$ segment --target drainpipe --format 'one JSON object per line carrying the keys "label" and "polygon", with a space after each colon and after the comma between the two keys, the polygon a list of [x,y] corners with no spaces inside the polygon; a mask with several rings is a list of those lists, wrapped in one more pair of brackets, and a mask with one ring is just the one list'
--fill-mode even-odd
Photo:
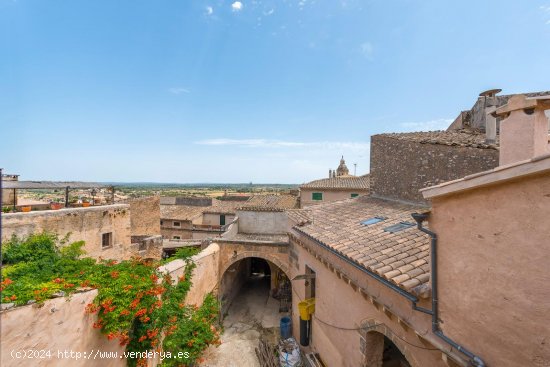
{"label": "drainpipe", "polygon": [[428,218],[428,214],[413,213],[412,216],[417,223],[417,228],[421,231],[429,235],[431,239],[430,253],[431,259],[431,270],[432,292],[432,308],[431,312],[432,318],[432,332],[437,336],[469,358],[472,365],[476,367],[484,367],[486,366],[483,360],[478,356],[471,352],[448,337],[444,335],[439,326],[438,313],[438,283],[437,260],[437,234],[423,227],[422,223]]}

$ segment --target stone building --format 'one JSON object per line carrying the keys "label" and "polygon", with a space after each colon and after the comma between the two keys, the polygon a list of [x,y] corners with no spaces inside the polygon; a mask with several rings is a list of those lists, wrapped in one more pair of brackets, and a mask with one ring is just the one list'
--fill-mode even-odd
{"label": "stone building", "polygon": [[46,210],[3,214],[2,227],[2,243],[14,236],[23,237],[44,231],[55,233],[61,237],[68,235],[70,241],[85,241],[84,249],[88,256],[96,258],[127,259],[134,255],[145,257],[160,258],[162,251],[162,243],[159,224],[160,219],[159,200],[158,196],[133,200],[123,203],[76,208],[65,208],[57,210]]}
{"label": "stone building", "polygon": [[236,207],[244,205],[242,200],[220,200],[211,198],[197,197],[168,197],[161,200],[161,214],[160,216],[161,232],[164,238],[172,240],[203,239],[214,237],[219,237],[224,231],[225,226],[234,220]]}
{"label": "stone building", "polygon": [[304,207],[316,204],[331,202],[348,199],[362,195],[368,194],[369,190],[369,175],[358,176],[350,175],[344,159],[342,156],[339,166],[336,170],[329,170],[329,177],[327,178],[311,181],[300,186],[300,207]]}
{"label": "stone building", "polygon": [[[3,189],[2,192],[2,199],[1,206],[13,206],[17,205],[17,190],[15,189]],[[1,180],[6,182],[11,181],[18,181],[19,177],[19,175],[9,174],[2,174],[1,179]]]}

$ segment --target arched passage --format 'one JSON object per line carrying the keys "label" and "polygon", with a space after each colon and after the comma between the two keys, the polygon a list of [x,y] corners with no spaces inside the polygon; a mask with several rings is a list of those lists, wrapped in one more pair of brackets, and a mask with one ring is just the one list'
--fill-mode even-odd
{"label": "arched passage", "polygon": [[291,305],[291,285],[285,270],[281,269],[282,263],[276,258],[267,259],[263,257],[249,257],[240,255],[233,258],[231,262],[221,274],[219,286],[219,295],[222,306],[222,314],[233,321],[245,317],[255,321],[265,329],[273,329],[279,326],[280,318],[287,315]]}
{"label": "arched passage", "polygon": [[363,367],[418,367],[411,358],[410,352],[404,342],[400,339],[386,326],[382,323],[373,319],[369,319],[362,324],[363,328],[360,333],[365,347],[362,348],[364,359]]}

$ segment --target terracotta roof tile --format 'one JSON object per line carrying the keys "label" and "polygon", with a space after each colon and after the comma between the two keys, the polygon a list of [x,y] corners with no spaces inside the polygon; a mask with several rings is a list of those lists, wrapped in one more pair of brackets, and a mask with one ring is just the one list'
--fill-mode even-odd
{"label": "terracotta roof tile", "polygon": [[246,210],[271,211],[269,210],[280,211],[290,209],[296,209],[298,206],[298,197],[293,195],[284,194],[282,195],[256,195],[251,198],[237,209],[242,210]]}
{"label": "terracotta roof tile", "polygon": [[485,140],[486,136],[485,133],[477,130],[471,130],[461,129],[463,130],[441,131],[413,132],[405,133],[392,133],[380,134],[378,135],[399,140],[416,142],[422,144],[435,144],[453,146],[459,146],[486,149],[498,149],[498,138],[496,144],[487,144]]}
{"label": "terracotta roof tile", "polygon": [[323,189],[346,190],[368,190],[370,186],[369,174],[361,176],[344,176],[321,179],[312,181],[304,184],[299,187],[302,189]]}
{"label": "terracotta roof tile", "polygon": [[[289,211],[289,216],[297,224],[294,229],[303,233],[329,247],[337,251],[368,270],[376,273],[407,290],[429,281],[429,252],[430,244],[429,237],[414,226],[392,233],[383,230],[389,226],[403,222],[415,223],[410,214],[414,212],[427,210],[422,206],[416,206],[375,198],[368,196],[364,196],[353,199],[308,207],[307,212],[300,210]],[[378,216],[382,216],[388,218],[380,222],[369,225],[364,225],[360,222]]]}
{"label": "terracotta roof tile", "polygon": [[183,205],[160,205],[160,219],[182,220],[183,221],[192,220],[202,215],[202,213],[205,208],[206,207]]}

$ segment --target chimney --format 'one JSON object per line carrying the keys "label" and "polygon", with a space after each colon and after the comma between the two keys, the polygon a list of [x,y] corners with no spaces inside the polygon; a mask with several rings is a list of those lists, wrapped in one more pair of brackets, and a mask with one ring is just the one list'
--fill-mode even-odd
{"label": "chimney", "polygon": [[509,99],[507,104],[496,109],[494,116],[501,118],[500,129],[500,146],[499,165],[505,165],[528,159],[545,154],[550,153],[548,129],[548,120],[544,111],[550,109],[550,96],[545,96],[532,98],[528,98],[524,95],[514,95]]}
{"label": "chimney", "polygon": [[478,96],[483,97],[484,103],[484,114],[483,119],[485,123],[486,139],[487,144],[496,144],[496,118],[493,114],[496,110],[498,105],[498,101],[496,95],[502,91],[501,89],[493,89],[482,92]]}
{"label": "chimney", "polygon": [[329,169],[329,178],[333,177],[332,176],[332,171],[333,170]]}

